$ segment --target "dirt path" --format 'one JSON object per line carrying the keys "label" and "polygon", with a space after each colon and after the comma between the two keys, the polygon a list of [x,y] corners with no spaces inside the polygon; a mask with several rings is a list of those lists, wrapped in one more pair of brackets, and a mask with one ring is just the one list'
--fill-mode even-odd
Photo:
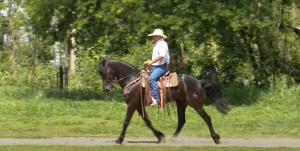
{"label": "dirt path", "polygon": [[[177,140],[173,140],[169,137],[166,138],[166,143],[158,144],[155,142],[158,141],[154,138],[125,138],[124,145],[129,145],[152,146],[217,146],[221,147],[228,146],[232,146],[255,147],[300,147],[300,139],[265,139],[261,138],[249,139],[237,139],[225,138],[221,140],[221,144],[217,145],[211,140],[213,139],[202,138],[182,137],[178,137]],[[112,145],[116,145],[114,142],[115,138],[65,138],[43,139],[16,139],[4,138],[0,140],[0,145],[63,145],[86,146],[91,146]]]}

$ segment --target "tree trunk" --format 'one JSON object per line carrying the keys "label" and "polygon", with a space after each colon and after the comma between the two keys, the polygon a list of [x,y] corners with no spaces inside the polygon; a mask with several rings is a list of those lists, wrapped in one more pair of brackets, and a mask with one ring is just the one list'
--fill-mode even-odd
{"label": "tree trunk", "polygon": [[177,54],[178,56],[180,52],[177,51],[177,52],[175,51],[179,49],[175,49],[178,47],[178,44],[175,43],[177,42],[173,39],[175,39],[174,36],[171,36],[167,39],[169,39],[169,45],[168,43],[169,48],[170,58],[170,64],[169,69],[172,71],[177,71],[179,67],[177,60],[178,60],[178,57]]}
{"label": "tree trunk", "polygon": [[17,49],[16,42],[16,38],[17,40],[15,33],[13,24],[12,19],[12,4],[11,4],[8,9],[8,16],[9,24],[11,32],[11,47],[12,51],[11,49],[12,55],[12,61],[13,75],[15,76],[17,75],[16,64],[16,59],[15,61],[16,55],[16,47]]}
{"label": "tree trunk", "polygon": [[12,61],[13,75],[16,76],[17,75],[16,64],[16,59],[15,61],[16,55],[16,44],[13,36],[12,40],[13,38],[12,43]]}
{"label": "tree trunk", "polygon": [[292,20],[293,19],[291,23],[294,24],[294,20],[296,17],[296,4],[294,3],[291,4],[292,14],[291,12],[292,16]]}
{"label": "tree trunk", "polygon": [[0,51],[3,51],[4,49],[4,33],[2,29],[0,29]]}
{"label": "tree trunk", "polygon": [[[70,40],[71,42],[71,46],[69,52],[69,72],[71,73],[75,73],[76,69],[75,60],[76,62],[76,56],[75,52],[76,44],[75,38],[73,35]],[[76,30],[77,29],[72,29],[71,35],[75,34]]]}
{"label": "tree trunk", "polygon": [[181,52],[181,56],[183,68],[185,67],[185,63],[184,52],[184,47],[183,43],[180,44]]}
{"label": "tree trunk", "polygon": [[254,35],[252,35],[248,33],[247,32],[247,27],[244,28],[240,30],[241,32],[241,34],[246,45],[248,50],[248,52],[250,56],[251,63],[254,70],[257,70],[258,69],[258,65],[255,58],[254,51],[252,47],[253,47],[251,41],[251,40],[253,36]]}
{"label": "tree trunk", "polygon": [[[60,71],[61,85],[63,85],[63,79],[65,76],[65,89],[68,90],[68,72],[70,72],[70,65],[71,67],[70,63],[71,65],[70,57],[71,59],[70,51],[68,46],[68,42],[66,40],[65,43],[65,56],[64,67],[64,71],[62,66],[59,68],[61,68]],[[63,88],[63,86],[61,86],[61,91]],[[69,61],[68,59],[69,57]]]}
{"label": "tree trunk", "polygon": [[34,54],[33,57],[32,62],[31,77],[31,89],[33,92],[34,88],[34,79],[35,75],[34,77],[35,69],[36,55],[37,54],[36,50],[33,45],[31,39],[29,35],[28,36],[28,42],[31,47],[31,49],[32,49]]}

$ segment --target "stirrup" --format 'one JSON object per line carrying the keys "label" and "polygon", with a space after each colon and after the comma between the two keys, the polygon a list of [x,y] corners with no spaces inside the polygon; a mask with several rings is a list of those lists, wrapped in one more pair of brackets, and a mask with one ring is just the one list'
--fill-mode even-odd
{"label": "stirrup", "polygon": [[156,107],[158,104],[151,103],[153,104],[149,105],[151,107]]}

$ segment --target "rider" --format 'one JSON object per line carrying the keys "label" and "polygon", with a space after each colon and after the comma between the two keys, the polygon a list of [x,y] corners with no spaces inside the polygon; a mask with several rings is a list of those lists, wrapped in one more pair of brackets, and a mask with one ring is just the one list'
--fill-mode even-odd
{"label": "rider", "polygon": [[152,99],[153,103],[149,106],[153,107],[157,106],[157,105],[160,101],[160,99],[157,81],[158,81],[161,76],[167,72],[167,67],[170,61],[169,51],[168,48],[168,44],[163,40],[168,37],[165,34],[164,36],[163,30],[159,29],[155,29],[153,33],[152,33],[147,36],[152,36],[155,44],[154,49],[153,47],[152,59],[144,62],[144,66],[148,66],[152,65],[152,72],[149,78],[151,91],[152,95]]}

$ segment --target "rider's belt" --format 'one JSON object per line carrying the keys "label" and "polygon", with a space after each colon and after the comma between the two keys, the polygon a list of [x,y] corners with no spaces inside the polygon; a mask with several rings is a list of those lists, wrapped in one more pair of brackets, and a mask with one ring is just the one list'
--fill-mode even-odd
{"label": "rider's belt", "polygon": [[159,65],[151,65],[154,66],[163,66],[167,67],[168,64],[166,63]]}
{"label": "rider's belt", "polygon": [[157,65],[152,65],[155,66],[166,66],[167,68],[167,63],[163,63],[165,64]]}

